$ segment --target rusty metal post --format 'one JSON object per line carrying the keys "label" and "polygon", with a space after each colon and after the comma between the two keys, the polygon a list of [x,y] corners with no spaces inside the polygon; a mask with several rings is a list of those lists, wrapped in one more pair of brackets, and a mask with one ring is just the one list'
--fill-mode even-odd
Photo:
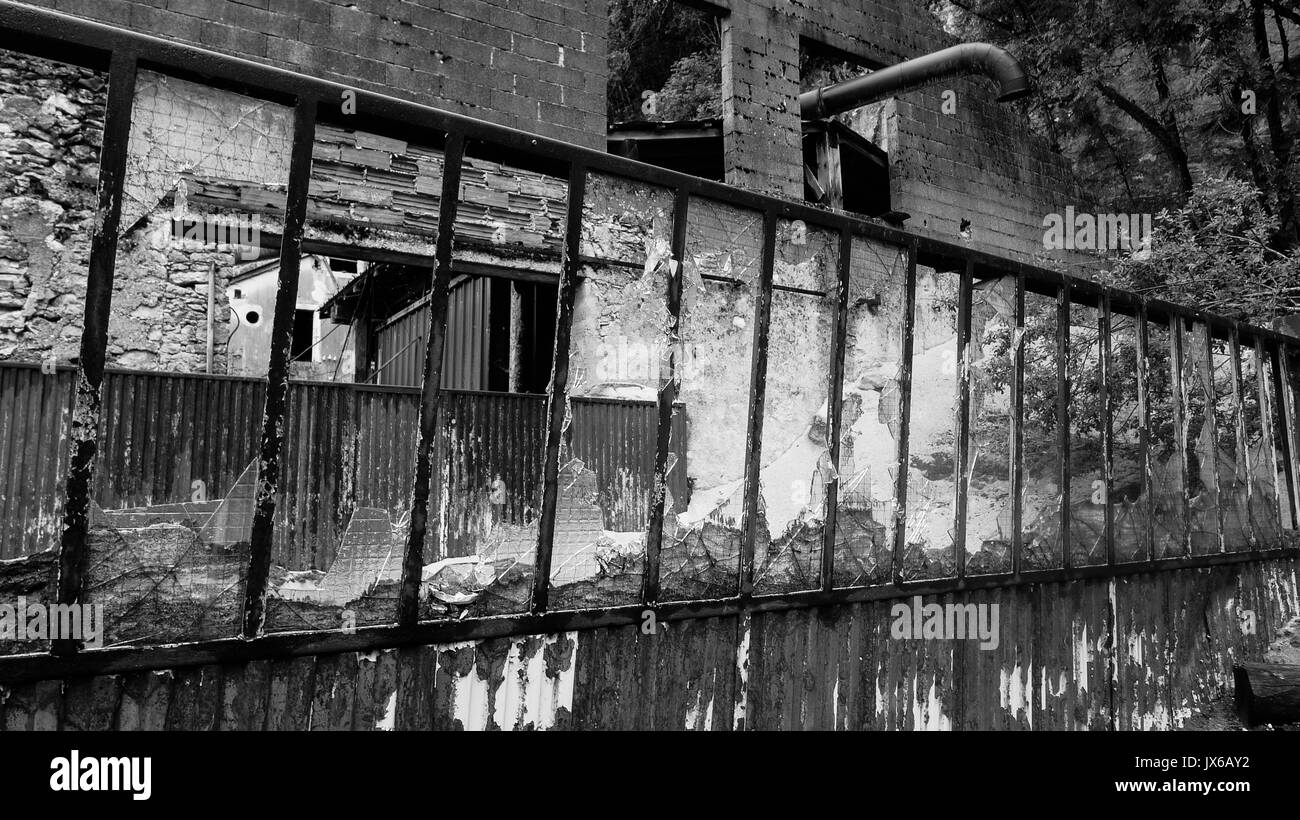
{"label": "rusty metal post", "polygon": [[642,596],[643,602],[649,606],[658,602],[660,566],[666,500],[668,460],[672,447],[672,421],[680,384],[679,361],[680,331],[683,285],[683,267],[685,260],[690,197],[686,190],[680,188],[675,191],[673,231],[669,275],[666,294],[668,317],[668,378],[662,381],[657,399],[656,451],[647,531]]}
{"label": "rusty metal post", "polygon": [[906,519],[911,401],[911,383],[913,360],[916,295],[916,273],[918,250],[917,244],[914,239],[906,248],[907,259],[905,287],[903,340],[899,378],[899,408],[900,428],[898,449],[897,472],[895,483],[895,538],[891,576],[896,584],[903,581],[903,570],[907,544]]}
{"label": "rusty metal post", "polygon": [[564,250],[557,300],[557,316],[550,387],[547,399],[547,431],[543,462],[542,495],[531,606],[533,614],[545,613],[549,598],[549,580],[558,503],[558,484],[559,456],[568,410],[567,389],[571,335],[574,307],[581,269],[581,236],[587,169],[583,163],[574,162],[570,167]]}
{"label": "rusty metal post", "polygon": [[836,540],[840,453],[842,434],[842,405],[847,336],[849,289],[851,279],[852,231],[845,225],[840,232],[838,267],[837,302],[833,335],[831,365],[829,380],[827,432],[830,462],[833,471],[826,485],[826,505],[819,584],[821,589],[829,592],[834,586],[834,560]]}
{"label": "rusty metal post", "polygon": [[1015,280],[1014,325],[1012,341],[1011,422],[1011,448],[1010,459],[1012,503],[1011,571],[1017,578],[1022,570],[1024,499],[1024,463],[1023,440],[1024,416],[1024,374],[1025,358],[1024,354],[1025,322],[1025,280],[1023,274],[1017,274]]}
{"label": "rusty metal post", "polygon": [[[135,54],[114,52],[110,61],[107,104],[99,173],[95,230],[91,239],[84,319],[71,430],[71,438],[56,595],[59,604],[73,604],[82,602],[88,559],[89,514],[97,454],[102,391],[121,210],[137,64]],[[80,647],[71,639],[54,641],[54,650],[61,653],[75,652]]]}
{"label": "rusty metal post", "polygon": [[741,552],[740,595],[745,599],[753,594],[756,545],[758,530],[762,434],[774,270],[777,221],[776,211],[770,209],[764,212],[763,228],[764,232],[752,354],[751,389],[747,426],[743,524],[744,534]]}
{"label": "rusty metal post", "polygon": [[419,593],[424,561],[424,544],[428,521],[428,509],[433,466],[433,453],[439,433],[441,377],[447,324],[447,311],[453,263],[454,233],[465,141],[462,134],[450,133],[445,143],[438,230],[435,251],[436,266],[430,287],[427,340],[423,366],[410,521],[400,586],[397,619],[398,625],[411,626],[419,621]]}
{"label": "rusty metal post", "polygon": [[290,358],[304,225],[315,131],[316,100],[304,97],[299,99],[295,107],[292,145],[283,232],[281,243],[275,308],[273,318],[254,514],[250,539],[250,555],[246,580],[243,637],[252,639],[259,633],[263,624],[273,544],[274,513],[280,477],[280,463],[284,440],[284,425],[288,403]]}
{"label": "rusty metal post", "polygon": [[970,429],[970,358],[974,262],[968,259],[959,279],[957,331],[956,427],[954,461],[955,504],[953,556],[956,577],[959,581],[965,578],[966,538],[966,515],[968,500]]}

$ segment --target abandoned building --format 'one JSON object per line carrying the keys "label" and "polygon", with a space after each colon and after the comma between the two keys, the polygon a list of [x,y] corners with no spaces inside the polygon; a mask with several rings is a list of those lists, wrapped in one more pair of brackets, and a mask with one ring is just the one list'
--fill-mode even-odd
{"label": "abandoned building", "polygon": [[[306,726],[338,717],[328,681],[351,680],[345,726],[359,728],[683,727],[688,728],[1171,728],[1225,691],[1233,659],[1255,656],[1297,611],[1295,340],[1094,284],[1083,254],[1043,249],[1043,217],[1088,201],[1065,161],[1029,132],[1011,57],[956,47],[920,0],[682,0],[720,31],[719,117],[608,122],[606,0],[295,1],[292,12],[220,0],[165,4],[136,0],[0,1],[0,595],[105,605],[105,648],[74,651],[85,679],[62,687],[68,645],[41,639],[0,645],[0,705],[5,728],[123,724],[193,728],[169,702],[232,686],[262,705],[212,719],[242,728]],[[1008,627],[994,652],[952,641],[890,640],[889,601],[913,596],[1001,602]],[[217,642],[222,666],[133,653],[131,670],[111,665],[126,648]],[[278,680],[298,681],[305,662],[316,684],[291,708],[266,710]],[[93,709],[85,688],[106,678],[140,708]],[[852,88],[822,70],[800,75],[811,54],[875,79]],[[780,702],[778,670],[817,668],[793,704]],[[918,84],[887,69],[938,53],[951,55]],[[293,660],[267,650],[269,635],[325,647]],[[654,705],[633,716],[600,705],[613,692]],[[1183,637],[1177,624],[1194,617],[1206,633]],[[1259,614],[1258,631],[1241,630],[1242,609]],[[644,632],[646,611],[673,628]]]}

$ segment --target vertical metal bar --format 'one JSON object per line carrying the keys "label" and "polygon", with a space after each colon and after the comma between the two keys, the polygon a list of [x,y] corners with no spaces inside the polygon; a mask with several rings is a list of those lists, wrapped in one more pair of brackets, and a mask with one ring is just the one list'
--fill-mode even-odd
{"label": "vertical metal bar", "polygon": [[1111,381],[1113,375],[1111,335],[1111,305],[1109,294],[1104,294],[1100,299],[1098,323],[1098,341],[1100,398],[1104,493],[1103,497],[1104,535],[1106,542],[1106,563],[1112,566],[1116,563],[1116,554],[1113,495],[1114,490],[1113,447],[1114,438]]}
{"label": "vertical metal bar", "polygon": [[1231,362],[1232,398],[1232,410],[1234,422],[1235,457],[1234,468],[1236,489],[1244,490],[1244,515],[1250,543],[1254,545],[1257,541],[1252,515],[1255,506],[1253,502],[1253,486],[1251,480],[1251,464],[1247,437],[1244,402],[1244,394],[1242,388],[1243,375],[1241,365],[1241,349],[1238,323],[1234,322],[1229,330],[1229,354]]}
{"label": "vertical metal bar", "polygon": [[313,149],[316,114],[316,100],[301,97],[295,106],[293,138],[286,201],[284,228],[281,244],[275,308],[273,316],[254,515],[250,538],[250,555],[246,583],[243,634],[246,638],[256,637],[263,624],[273,542],[273,519],[279,482],[289,384],[289,367],[299,275],[301,250]]}
{"label": "vertical metal bar", "polygon": [[827,432],[830,457],[833,472],[826,485],[826,505],[820,573],[820,587],[829,592],[834,586],[834,559],[836,540],[842,413],[843,385],[847,335],[849,290],[851,278],[852,231],[846,226],[841,229],[839,246],[837,302],[829,383]]}
{"label": "vertical metal bar", "polygon": [[581,268],[581,237],[587,170],[584,164],[575,161],[570,168],[566,217],[564,252],[557,298],[557,315],[551,377],[546,409],[547,429],[542,469],[542,496],[531,606],[531,611],[536,614],[545,612],[549,598],[549,583],[558,499],[559,456],[568,410],[567,385],[573,315]]}
{"label": "vertical metal bar", "polygon": [[1070,538],[1070,420],[1069,406],[1071,386],[1068,371],[1070,317],[1069,283],[1064,283],[1058,288],[1057,301],[1057,402],[1058,446],[1060,453],[1060,473],[1058,479],[1061,496],[1059,503],[1059,516],[1063,568],[1069,569],[1072,565]]}
{"label": "vertical metal bar", "polygon": [[[445,141],[438,230],[435,249],[435,267],[430,288],[425,353],[423,364],[410,520],[399,592],[397,623],[403,626],[415,625],[419,619],[419,592],[424,562],[424,544],[428,523],[428,511],[433,465],[433,454],[439,434],[440,395],[447,324],[447,314],[453,262],[454,233],[465,141],[462,134],[450,133]],[[439,554],[435,544],[434,555]]]}
{"label": "vertical metal bar", "polygon": [[1190,522],[1189,471],[1187,457],[1187,428],[1186,395],[1184,379],[1183,342],[1184,322],[1180,315],[1170,316],[1170,357],[1172,413],[1180,481],[1180,510],[1181,529],[1179,536],[1182,541],[1180,553],[1184,556],[1190,555]]}
{"label": "vertical metal bar", "polygon": [[1152,448],[1150,398],[1150,376],[1148,356],[1149,348],[1149,336],[1147,310],[1145,301],[1140,304],[1136,317],[1136,357],[1140,447],[1142,455],[1142,500],[1144,556],[1147,561],[1154,560],[1154,519],[1156,511],[1152,471]]}
{"label": "vertical metal bar", "polygon": [[1025,276],[1021,273],[1016,275],[1015,288],[1013,343],[1012,348],[1011,415],[1011,437],[1010,472],[1012,484],[1012,513],[1011,568],[1012,574],[1019,577],[1022,568],[1024,500],[1024,464],[1023,441],[1024,417],[1024,374],[1025,358],[1024,354],[1025,320]]}
{"label": "vertical metal bar", "polygon": [[747,425],[744,512],[744,526],[745,532],[741,553],[740,595],[746,597],[752,595],[756,545],[758,530],[762,435],[774,266],[777,217],[775,210],[767,210],[764,215],[761,262],[752,358],[751,393]]}
{"label": "vertical metal bar", "polygon": [[672,246],[666,297],[668,313],[668,345],[667,378],[662,381],[657,399],[657,426],[655,462],[647,531],[642,597],[645,604],[652,605],[658,601],[660,566],[667,484],[667,462],[672,446],[673,413],[679,390],[680,380],[678,356],[680,349],[680,321],[683,286],[683,266],[685,260],[690,197],[686,190],[679,188],[675,194]]}
{"label": "vertical metal bar", "polygon": [[[87,279],[84,319],[70,437],[70,451],[57,580],[57,601],[62,604],[81,603],[88,560],[87,538],[90,502],[97,456],[102,391],[121,210],[137,64],[135,54],[114,52],[110,61],[107,103],[97,190],[97,225],[92,237]],[[79,647],[74,640],[54,641],[55,652],[75,652]]]}
{"label": "vertical metal bar", "polygon": [[907,544],[907,501],[912,369],[913,363],[916,291],[917,243],[913,240],[906,248],[907,257],[905,291],[904,320],[901,361],[899,375],[899,409],[900,429],[898,449],[897,473],[895,480],[895,538],[892,573],[895,583],[902,583],[905,553]]}
{"label": "vertical metal bar", "polygon": [[1276,390],[1280,398],[1281,418],[1284,429],[1281,433],[1281,440],[1284,444],[1283,451],[1283,465],[1288,488],[1288,500],[1293,528],[1300,528],[1300,502],[1297,498],[1297,493],[1300,489],[1300,479],[1297,475],[1297,422],[1295,400],[1293,389],[1294,384],[1289,352],[1286,344],[1278,343],[1275,358],[1275,368],[1277,377]]}
{"label": "vertical metal bar", "polygon": [[956,577],[960,580],[965,577],[966,529],[966,516],[968,496],[970,432],[970,363],[971,321],[974,262],[968,259],[959,279],[957,332],[956,427],[954,461],[955,503],[953,558]]}

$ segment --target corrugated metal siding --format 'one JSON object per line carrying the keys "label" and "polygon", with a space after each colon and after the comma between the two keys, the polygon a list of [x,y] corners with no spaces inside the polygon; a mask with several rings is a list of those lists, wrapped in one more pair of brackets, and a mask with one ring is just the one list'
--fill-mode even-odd
{"label": "corrugated metal siding", "polygon": [[[1266,562],[931,596],[925,603],[998,603],[1002,638],[996,650],[981,650],[971,641],[893,639],[890,601],[675,622],[646,635],[638,625],[442,645],[288,658],[13,685],[0,701],[0,725],[7,729],[445,729],[529,728],[730,730],[735,729],[1155,729],[1182,726],[1198,707],[1222,696],[1234,661],[1260,658],[1273,632],[1298,612],[1295,561]],[[1236,614],[1238,604],[1258,613],[1258,631],[1243,636]]]}
{"label": "corrugated metal siding", "polygon": [[[418,389],[293,382],[289,394],[281,488],[276,507],[275,560],[290,568],[329,567],[349,518],[356,507],[380,507],[396,518],[409,508],[419,401]],[[109,509],[191,500],[195,481],[203,481],[208,499],[222,497],[257,455],[266,384],[257,379],[110,371],[106,376],[94,502]],[[482,515],[494,478],[500,474],[508,489],[507,520],[523,524],[529,507],[538,508],[545,396],[449,391],[444,396],[432,499],[446,498],[447,533],[442,557],[472,554],[485,523]],[[14,557],[56,546],[61,526],[60,513],[74,375],[69,370],[47,377],[34,367],[0,365],[0,557]],[[654,459],[655,409],[653,404],[574,399],[571,453],[597,472],[607,529],[644,530]],[[673,438],[684,465],[684,422],[679,420]],[[680,499],[685,489],[676,481],[671,490]]]}
{"label": "corrugated metal siding", "polygon": [[12,558],[55,547],[60,539],[63,499],[61,484],[68,467],[68,438],[75,378],[74,370],[62,369],[47,375],[35,366],[0,366],[0,559]]}
{"label": "corrugated metal siding", "polygon": [[[446,340],[443,357],[442,385],[445,389],[468,390],[486,390],[488,386],[490,279],[474,278],[465,281],[449,293]],[[429,318],[427,303],[421,303],[380,328],[377,333],[377,348],[380,373],[374,382],[381,385],[417,387],[421,384]]]}

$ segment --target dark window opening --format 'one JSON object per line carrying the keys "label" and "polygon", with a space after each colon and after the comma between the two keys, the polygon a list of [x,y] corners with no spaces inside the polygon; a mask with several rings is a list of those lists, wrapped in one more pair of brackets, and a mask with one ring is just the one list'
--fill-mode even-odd
{"label": "dark window opening", "polygon": [[358,264],[356,260],[331,257],[329,260],[330,269],[335,272],[355,274],[358,272]]}
{"label": "dark window opening", "polygon": [[314,310],[296,310],[294,316],[292,351],[291,361],[309,362],[313,361],[314,341]]}

